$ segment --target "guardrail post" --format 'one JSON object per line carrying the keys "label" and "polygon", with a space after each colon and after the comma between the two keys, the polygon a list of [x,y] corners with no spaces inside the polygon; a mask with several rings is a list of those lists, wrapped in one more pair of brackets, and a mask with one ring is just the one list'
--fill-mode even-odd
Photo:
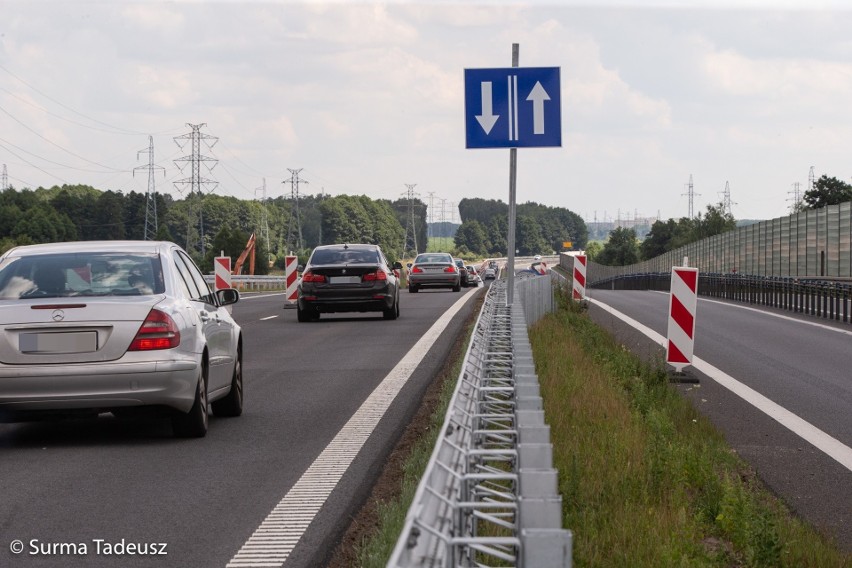
{"label": "guardrail post", "polygon": [[520,566],[524,568],[547,567],[557,566],[571,568],[572,564],[572,534],[570,530],[556,529],[522,529],[521,534],[522,540],[525,544]]}

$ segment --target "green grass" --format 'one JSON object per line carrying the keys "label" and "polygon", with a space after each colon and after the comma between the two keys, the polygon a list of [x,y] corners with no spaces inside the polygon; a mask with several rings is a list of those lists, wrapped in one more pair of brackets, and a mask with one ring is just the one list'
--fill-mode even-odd
{"label": "green grass", "polygon": [[428,240],[427,248],[426,252],[448,252],[452,253],[455,249],[454,237],[430,237]]}
{"label": "green grass", "polygon": [[[827,539],[789,512],[783,504],[767,491],[751,469],[728,448],[719,432],[670,385],[661,363],[657,368],[641,361],[590,320],[577,306],[563,298],[561,307],[529,330],[554,452],[554,466],[559,472],[559,490],[563,499],[563,527],[573,530],[573,566],[662,567],[852,567],[852,556],[843,554]],[[376,534],[362,543],[357,566],[384,567],[398,539],[419,479],[431,454],[462,361],[457,361],[449,380],[444,382],[442,400],[432,419],[429,435],[423,437],[405,467],[402,496],[395,502],[381,504],[380,519]]]}
{"label": "green grass", "polygon": [[852,566],[852,557],[843,555],[827,540],[798,519],[764,488],[749,467],[729,450],[721,435],[670,385],[664,371],[641,362],[571,304],[566,304],[558,313],[544,318],[529,331],[554,448],[554,465],[559,472],[563,509],[563,526],[574,531],[574,561],[576,566],[622,566],[641,567],[676,566],[831,567]]}

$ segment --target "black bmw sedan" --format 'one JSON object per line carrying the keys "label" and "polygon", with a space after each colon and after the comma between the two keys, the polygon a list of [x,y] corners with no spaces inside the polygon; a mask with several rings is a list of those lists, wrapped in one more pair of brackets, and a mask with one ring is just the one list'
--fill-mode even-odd
{"label": "black bmw sedan", "polygon": [[382,312],[385,319],[396,319],[399,315],[399,280],[398,271],[403,267],[398,261],[390,265],[379,246],[368,244],[337,244],[315,247],[306,266],[301,269],[302,277],[298,286],[297,318],[300,323],[319,319],[321,313],[346,312]]}

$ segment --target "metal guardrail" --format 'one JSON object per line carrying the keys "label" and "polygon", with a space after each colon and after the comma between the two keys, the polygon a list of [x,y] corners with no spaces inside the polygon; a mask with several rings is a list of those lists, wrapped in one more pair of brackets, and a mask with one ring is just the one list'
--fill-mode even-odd
{"label": "metal guardrail", "polygon": [[[736,274],[699,273],[697,291],[699,295],[780,309],[846,323],[852,323],[852,283],[847,281],[801,278],[751,276]],[[597,281],[590,287],[597,289],[670,291],[671,272],[622,275]]]}
{"label": "metal guardrail", "polygon": [[[286,278],[282,275],[231,275],[232,285],[235,289],[251,291],[258,290],[275,290],[280,289],[282,290],[286,288]],[[209,274],[204,278],[212,287],[215,280],[215,275]]]}
{"label": "metal guardrail", "polygon": [[[561,528],[562,500],[557,488],[557,471],[553,468],[549,426],[545,423],[540,389],[527,333],[526,300],[506,306],[506,280],[497,280],[491,285],[475,327],[439,438],[422,477],[388,566],[394,568],[421,567],[468,567],[498,564],[526,568],[571,567],[572,533]],[[521,288],[538,280],[547,283],[547,296],[552,294],[549,277],[524,278]],[[530,298],[541,290],[529,288],[518,295]]]}

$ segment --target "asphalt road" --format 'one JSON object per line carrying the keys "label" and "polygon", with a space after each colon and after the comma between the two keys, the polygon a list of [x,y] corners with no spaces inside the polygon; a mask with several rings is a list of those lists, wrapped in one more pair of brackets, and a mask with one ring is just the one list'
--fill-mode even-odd
{"label": "asphalt road", "polygon": [[[786,409],[835,440],[841,454],[848,457],[852,439],[852,380],[849,369],[849,350],[852,326],[778,311],[753,309],[742,305],[699,298],[696,316],[695,355]],[[794,511],[827,533],[835,536],[843,549],[852,552],[852,471],[780,423],[694,368],[688,368],[688,374],[700,380],[700,385],[685,384],[678,386],[724,434],[733,449],[752,465],[771,490],[783,498]],[[588,290],[589,297],[614,308],[666,337],[668,295],[656,292]],[[664,360],[664,350],[613,315],[593,303],[588,311],[595,321],[613,331],[622,343],[646,358]]]}
{"label": "asphalt road", "polygon": [[[283,310],[283,295],[245,296],[232,310],[244,333],[245,413],[239,418],[211,418],[209,434],[203,440],[174,439],[166,420],[120,421],[107,414],[96,419],[48,423],[0,424],[0,567],[82,566],[225,567],[375,389],[443,313],[462,297],[472,298],[481,288],[456,293],[440,290],[401,294],[401,319],[386,322],[379,314],[324,314],[319,322],[297,323],[295,310]],[[475,303],[468,300],[422,358],[339,481],[329,488],[330,494],[288,556],[286,567],[311,567],[321,565],[366,496],[396,440],[418,406],[419,399],[449,353]],[[122,544],[147,548],[147,554],[117,554]],[[20,554],[12,553],[18,542],[24,547]]]}

